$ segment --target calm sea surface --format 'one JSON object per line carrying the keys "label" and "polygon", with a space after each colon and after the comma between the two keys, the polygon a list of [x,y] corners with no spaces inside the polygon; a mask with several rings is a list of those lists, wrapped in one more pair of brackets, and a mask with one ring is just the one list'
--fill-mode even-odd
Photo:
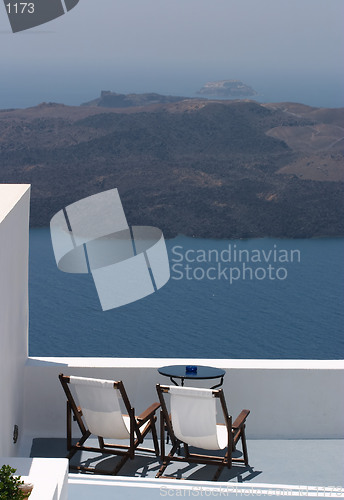
{"label": "calm sea surface", "polygon": [[37,356],[171,357],[218,358],[340,359],[344,357],[344,258],[344,239],[287,240],[261,239],[239,241],[194,239],[181,236],[167,242],[172,277],[167,284],[157,292],[137,302],[104,312],[101,308],[91,276],[62,273],[57,269],[51,244],[49,229],[30,229],[30,355]]}

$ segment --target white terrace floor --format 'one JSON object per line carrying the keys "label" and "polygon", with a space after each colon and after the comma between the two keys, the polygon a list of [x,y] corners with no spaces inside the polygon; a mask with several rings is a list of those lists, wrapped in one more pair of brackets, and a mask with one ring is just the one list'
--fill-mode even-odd
{"label": "white terrace floor", "polygon": [[[261,484],[328,487],[339,488],[344,492],[344,440],[248,440],[249,467],[238,465],[229,470],[224,469],[219,479],[221,483],[237,484],[241,483],[248,486],[252,484]],[[120,471],[120,477],[154,478],[160,465],[158,459],[152,454],[145,453],[137,456],[133,461],[129,461]],[[182,478],[194,481],[210,481],[216,469],[214,466],[203,466],[192,464],[171,463],[166,470],[165,474],[177,478]],[[49,439],[43,438],[33,439],[31,450],[31,457],[62,457],[66,456],[65,440],[60,438]],[[96,466],[101,463],[101,467],[112,469],[118,457],[101,456],[83,452],[82,456],[76,455],[77,460],[73,459],[74,462],[85,462],[91,466]],[[145,446],[153,447],[151,440],[146,437]],[[81,474],[85,479],[90,475]],[[109,480],[107,475],[103,478]],[[238,450],[237,454],[242,455]]]}

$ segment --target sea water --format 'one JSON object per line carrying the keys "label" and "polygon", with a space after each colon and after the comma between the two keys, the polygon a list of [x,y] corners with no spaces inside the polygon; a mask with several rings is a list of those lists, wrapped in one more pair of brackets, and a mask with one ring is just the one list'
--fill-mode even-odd
{"label": "sea water", "polygon": [[155,293],[133,303],[103,312],[97,294],[91,275],[69,274],[59,271],[56,266],[48,228],[30,229],[30,330],[29,351],[32,356],[144,357],[300,359],[342,359],[344,352],[344,286],[344,239],[269,239],[229,240],[197,239],[181,236],[167,241],[171,275],[167,284]]}

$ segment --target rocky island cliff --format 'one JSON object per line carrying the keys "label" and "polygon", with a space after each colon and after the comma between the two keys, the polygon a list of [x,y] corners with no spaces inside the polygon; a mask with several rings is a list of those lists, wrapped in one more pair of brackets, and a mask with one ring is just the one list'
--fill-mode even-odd
{"label": "rocky island cliff", "polygon": [[0,183],[32,183],[31,225],[47,226],[54,213],[74,201],[107,189],[118,187],[129,225],[153,225],[161,228],[167,237],[182,234],[197,237],[216,238],[344,236],[344,218],[343,109],[314,108],[296,103],[260,104],[253,101],[215,101],[199,99],[183,99],[177,102],[168,102],[118,108],[108,108],[96,105],[71,107],[60,104],[42,104],[33,108],[0,111]]}
{"label": "rocky island cliff", "polygon": [[124,94],[102,90],[100,96],[100,97],[88,102],[82,104],[82,106],[96,106],[108,108],[118,108],[137,107],[155,104],[170,103],[178,102],[186,99],[185,97],[175,96],[167,96],[156,93],[133,94]]}

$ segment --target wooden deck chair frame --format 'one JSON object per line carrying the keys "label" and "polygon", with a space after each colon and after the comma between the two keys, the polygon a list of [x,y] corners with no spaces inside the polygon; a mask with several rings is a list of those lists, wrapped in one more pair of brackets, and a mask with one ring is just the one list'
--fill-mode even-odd
{"label": "wooden deck chair frame", "polygon": [[[99,447],[89,447],[84,445],[85,441],[90,437],[91,433],[87,428],[83,420],[82,410],[76,403],[69,387],[71,377],[60,374],[59,378],[67,398],[67,449],[69,453],[66,458],[70,459],[80,450],[105,454],[122,456],[122,458],[112,471],[97,469],[89,467],[70,465],[70,469],[86,472],[95,472],[99,474],[116,475],[128,459],[134,459],[136,450],[147,452],[153,452],[158,458],[159,454],[159,448],[156,429],[155,425],[156,419],[155,413],[160,406],[159,402],[154,403],[138,416],[136,418],[134,408],[131,406],[122,381],[113,381],[113,388],[119,390],[130,419],[130,446],[105,443],[102,436],[98,436]],[[82,436],[76,444],[72,444],[72,418],[76,421],[81,432]],[[154,449],[139,447],[142,442],[149,431],[151,431],[154,445]]]}
{"label": "wooden deck chair frame", "polygon": [[[231,468],[233,463],[242,464],[248,466],[248,456],[245,431],[245,421],[251,411],[244,408],[232,424],[232,418],[228,413],[223,391],[222,389],[212,391],[214,397],[219,399],[223,413],[227,430],[228,442],[226,448],[227,450],[224,456],[202,455],[203,454],[190,453],[188,443],[183,443],[185,456],[175,456],[175,453],[180,450],[181,441],[177,439],[174,433],[171,420],[166,404],[164,394],[169,393],[170,387],[157,384],[157,391],[161,407],[160,413],[161,453],[162,464],[156,476],[158,478],[172,478],[163,475],[169,463],[173,461],[211,465],[219,465],[212,480],[216,481],[219,477],[224,467]],[[239,440],[241,440],[242,446],[243,458],[234,458],[232,454]],[[166,456],[165,449],[165,430],[171,438],[172,447],[170,452]]]}

